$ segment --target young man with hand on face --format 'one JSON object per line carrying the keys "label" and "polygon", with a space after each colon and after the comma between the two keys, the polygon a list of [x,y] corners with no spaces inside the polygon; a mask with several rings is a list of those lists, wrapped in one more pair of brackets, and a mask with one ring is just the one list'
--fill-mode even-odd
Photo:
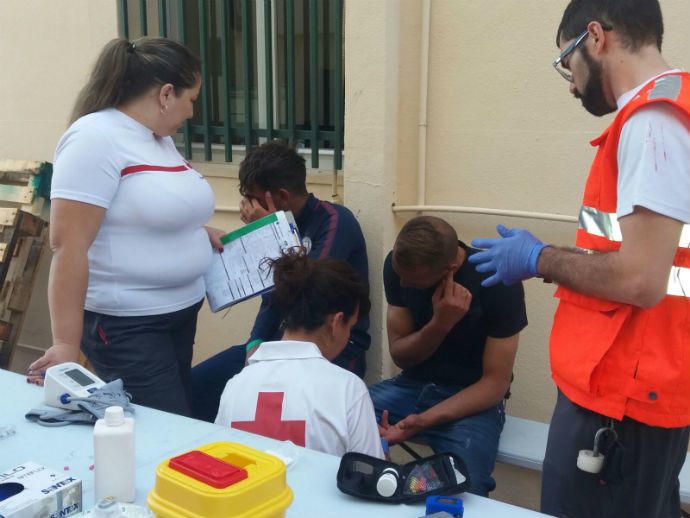
{"label": "young man with hand on face", "polygon": [[384,283],[387,302],[387,330],[391,357],[403,373],[369,388],[383,437],[391,444],[413,439],[430,445],[435,452],[451,451],[463,458],[469,469],[472,492],[486,497],[496,484],[491,476],[495,463],[499,438],[504,422],[504,402],[511,380],[519,333],[527,324],[523,290],[520,284],[487,288],[480,285],[487,275],[478,273],[466,260],[478,251],[458,240],[455,230],[444,220],[426,215],[410,220],[401,230],[384,264]]}
{"label": "young man with hand on face", "polygon": [[[278,141],[271,141],[251,150],[240,165],[240,214],[243,222],[249,223],[277,210],[292,211],[309,258],[331,257],[347,262],[368,282],[368,263],[365,240],[359,224],[353,214],[346,207],[318,199],[307,190],[305,161],[295,150]],[[228,348],[194,367],[192,373],[193,412],[195,418],[213,422],[215,418],[222,392],[228,380],[243,369],[247,359],[261,342],[280,340],[282,333],[282,319],[276,305],[271,303],[271,293],[262,296],[262,302],[247,343]],[[365,355],[370,343],[368,312],[361,314],[353,327],[346,347],[332,362],[362,377],[366,370]]]}

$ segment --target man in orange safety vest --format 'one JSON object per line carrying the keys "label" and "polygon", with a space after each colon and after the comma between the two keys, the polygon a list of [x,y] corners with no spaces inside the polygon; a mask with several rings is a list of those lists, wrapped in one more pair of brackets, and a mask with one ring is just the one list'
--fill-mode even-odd
{"label": "man in orange safety vest", "polygon": [[550,428],[542,481],[542,513],[571,517],[680,517],[678,476],[686,456],[690,426],[690,142],[690,74],[669,67],[661,55],[663,23],[658,0],[570,0],[557,32],[557,44],[561,51],[553,66],[569,83],[570,92],[596,117],[617,111],[611,125],[590,144],[598,148],[585,187],[574,250],[544,244],[526,230],[498,227],[499,238],[474,240],[472,245],[486,250],[469,258],[480,272],[496,272],[485,283],[509,283],[537,276],[557,283],[558,304],[550,339],[551,374],[558,388],[558,398]]}

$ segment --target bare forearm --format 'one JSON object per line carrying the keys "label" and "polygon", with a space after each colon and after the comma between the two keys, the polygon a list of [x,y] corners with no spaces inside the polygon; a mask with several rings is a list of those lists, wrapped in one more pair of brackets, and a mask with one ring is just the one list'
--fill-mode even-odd
{"label": "bare forearm", "polygon": [[53,338],[53,343],[67,345],[78,350],[82,334],[84,304],[88,281],[88,259],[86,253],[64,249],[58,249],[54,253],[51,265],[48,289],[48,297]]}
{"label": "bare forearm", "polygon": [[485,411],[498,403],[504,398],[510,383],[506,380],[484,377],[478,381],[445,400],[432,407],[420,415],[424,428],[428,428],[437,426]]}
{"label": "bare forearm", "polygon": [[635,305],[643,307],[648,307],[658,303],[657,296],[645,288],[645,280],[642,273],[626,267],[618,252],[602,253],[586,253],[571,249],[548,247],[541,252],[537,266],[539,274],[546,278],[566,287],[583,294]]}
{"label": "bare forearm", "polygon": [[449,330],[442,326],[433,319],[420,329],[406,336],[395,339],[390,341],[390,350],[391,356],[396,365],[403,369],[411,367],[420,363],[431,357],[438,348],[448,333]]}

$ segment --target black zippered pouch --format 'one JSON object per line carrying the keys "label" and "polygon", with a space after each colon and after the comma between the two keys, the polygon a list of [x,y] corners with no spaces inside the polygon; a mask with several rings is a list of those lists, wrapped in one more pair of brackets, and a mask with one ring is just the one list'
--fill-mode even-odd
{"label": "black zippered pouch", "polygon": [[470,486],[469,473],[463,459],[452,453],[442,453],[400,465],[363,454],[351,452],[342,457],[337,475],[337,486],[343,493],[370,500],[394,503],[406,503],[422,501],[429,495],[454,495],[466,491]]}

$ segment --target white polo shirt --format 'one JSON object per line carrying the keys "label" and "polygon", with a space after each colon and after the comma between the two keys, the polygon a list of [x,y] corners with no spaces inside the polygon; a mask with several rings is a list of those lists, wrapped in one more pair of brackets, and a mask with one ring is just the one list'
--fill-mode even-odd
{"label": "white polo shirt", "polygon": [[205,294],[203,275],[211,263],[212,249],[204,226],[214,211],[214,195],[207,181],[179,153],[170,137],[158,138],[148,128],[116,109],[107,109],[82,117],[71,125],[58,144],[55,155],[51,197],[82,202],[107,209],[96,237],[88,252],[89,266],[89,280],[85,308],[91,311],[117,316],[156,315],[184,309],[201,300]]}
{"label": "white polo shirt", "polygon": [[289,341],[263,342],[249,359],[249,365],[228,381],[222,396],[215,423],[281,440],[290,440],[296,444],[338,456],[353,451],[384,458],[372,402],[365,384],[360,378],[325,359],[316,345],[309,342]]}

